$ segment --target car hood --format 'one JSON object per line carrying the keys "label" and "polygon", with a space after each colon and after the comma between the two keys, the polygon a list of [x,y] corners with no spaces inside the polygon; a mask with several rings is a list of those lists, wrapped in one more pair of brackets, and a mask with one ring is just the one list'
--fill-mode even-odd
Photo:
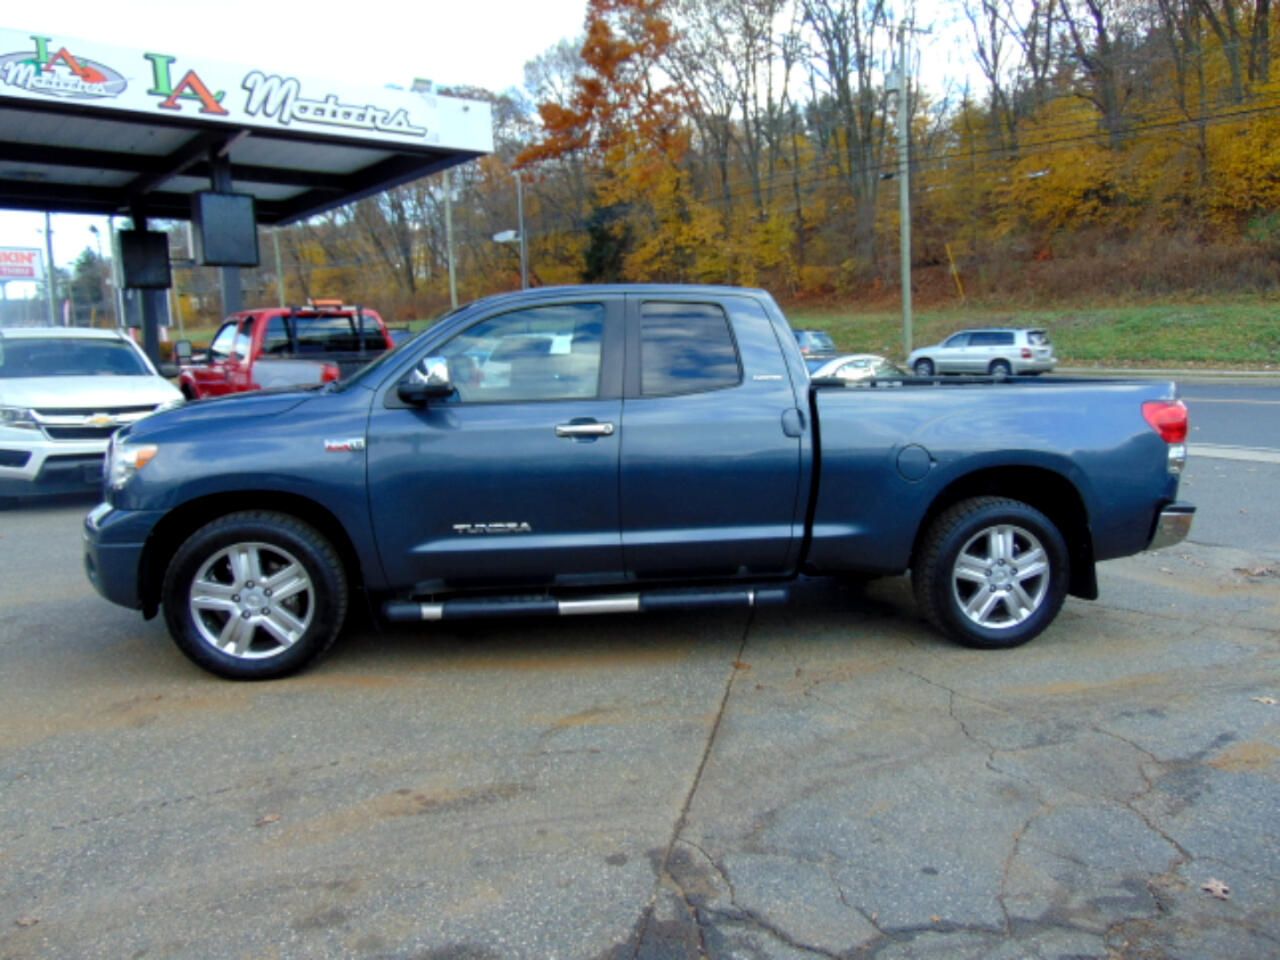
{"label": "car hood", "polygon": [[223,423],[232,419],[265,418],[288,412],[307,400],[318,395],[316,390],[290,388],[270,391],[253,391],[186,403],[150,416],[130,429],[130,435],[135,438],[143,435],[208,421]]}
{"label": "car hood", "polygon": [[44,410],[71,409],[105,410],[122,407],[158,405],[181,397],[179,390],[161,376],[132,376],[35,377],[0,379],[0,405]]}

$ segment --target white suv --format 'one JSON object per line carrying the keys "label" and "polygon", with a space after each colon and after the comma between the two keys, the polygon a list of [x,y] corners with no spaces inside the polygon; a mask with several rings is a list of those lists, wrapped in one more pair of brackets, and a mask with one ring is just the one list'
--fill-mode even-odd
{"label": "white suv", "polygon": [[1042,329],[983,328],[960,331],[941,343],[912,351],[907,362],[912,372],[921,377],[947,373],[987,375],[1001,377],[1016,374],[1036,374],[1053,371],[1056,361],[1048,333]]}
{"label": "white suv", "polygon": [[101,485],[104,453],[113,431],[154,411],[158,405],[182,399],[179,390],[158,374],[142,350],[131,340],[117,331],[69,328],[0,328],[0,498],[93,491]]}

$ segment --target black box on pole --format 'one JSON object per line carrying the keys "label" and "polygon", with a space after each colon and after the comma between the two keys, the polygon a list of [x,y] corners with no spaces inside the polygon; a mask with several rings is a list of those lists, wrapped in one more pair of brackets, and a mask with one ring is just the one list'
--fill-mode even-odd
{"label": "black box on pole", "polygon": [[256,210],[253,196],[248,194],[200,192],[192,196],[192,220],[195,260],[202,265],[254,267],[260,263],[256,223]]}

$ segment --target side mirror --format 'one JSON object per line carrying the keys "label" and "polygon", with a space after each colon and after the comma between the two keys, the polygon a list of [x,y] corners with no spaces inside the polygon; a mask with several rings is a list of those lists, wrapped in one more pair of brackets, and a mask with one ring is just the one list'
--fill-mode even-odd
{"label": "side mirror", "polygon": [[446,357],[432,356],[420,360],[410,375],[398,384],[397,395],[401,401],[414,406],[423,406],[432,399],[442,399],[452,394],[454,390]]}
{"label": "side mirror", "polygon": [[173,353],[175,358],[178,363],[182,364],[191,363],[193,352],[191,340],[183,339],[176,342],[174,346]]}
{"label": "side mirror", "polygon": [[169,379],[177,378],[180,374],[180,368],[177,363],[169,362],[161,362],[157,368],[160,376]]}

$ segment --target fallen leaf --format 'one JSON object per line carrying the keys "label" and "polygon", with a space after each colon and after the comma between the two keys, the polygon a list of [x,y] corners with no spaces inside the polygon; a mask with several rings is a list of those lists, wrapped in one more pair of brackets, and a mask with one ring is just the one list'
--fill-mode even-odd
{"label": "fallen leaf", "polygon": [[1272,706],[1276,705],[1278,702],[1276,698],[1268,696],[1256,696],[1251,698],[1252,701],[1265,705]]}
{"label": "fallen leaf", "polygon": [[751,664],[736,659],[733,663],[734,668],[738,670],[751,670]]}
{"label": "fallen leaf", "polygon": [[1222,881],[1214,878],[1210,878],[1200,885],[1201,890],[1220,900],[1227,900],[1230,896],[1230,887]]}
{"label": "fallen leaf", "polygon": [[256,827],[261,827],[278,822],[281,819],[281,815],[277,813],[271,813],[263,816],[256,821],[254,825]]}
{"label": "fallen leaf", "polygon": [[932,915],[930,919],[932,923],[936,924],[941,922],[942,918],[938,915]]}
{"label": "fallen leaf", "polygon": [[40,922],[38,917],[24,915],[17,918],[15,922],[17,926],[25,928],[34,926]]}

